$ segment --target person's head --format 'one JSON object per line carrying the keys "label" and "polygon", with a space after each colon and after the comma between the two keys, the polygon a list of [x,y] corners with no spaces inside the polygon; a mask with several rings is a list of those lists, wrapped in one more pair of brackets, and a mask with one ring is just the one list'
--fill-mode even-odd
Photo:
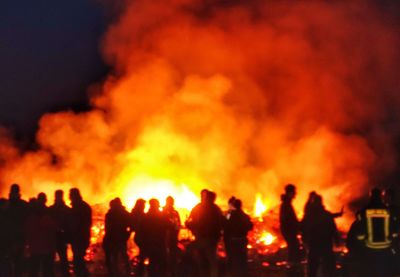
{"label": "person's head", "polygon": [[288,198],[289,199],[293,199],[296,195],[296,187],[292,184],[287,184],[285,187],[285,193]]}
{"label": "person's head", "polygon": [[36,213],[38,209],[38,199],[34,197],[30,197],[32,198],[29,198],[28,205],[31,212]]}
{"label": "person's head", "polygon": [[164,206],[168,207],[172,207],[170,208],[174,207],[174,202],[175,202],[173,197],[172,196],[168,196],[166,199],[166,205]]}
{"label": "person's head", "polygon": [[160,204],[158,200],[154,198],[153,198],[149,200],[149,206],[150,206],[149,210],[155,211],[153,210],[159,210],[160,208]]}
{"label": "person's head", "polygon": [[56,190],[54,194],[55,203],[63,203],[64,201],[64,194],[63,190],[59,190],[61,189],[57,190]]}
{"label": "person's head", "polygon": [[140,198],[141,199],[137,199],[135,203],[134,209],[135,211],[139,211],[143,212],[145,208],[146,201],[145,200]]}
{"label": "person's head", "polygon": [[235,209],[234,204],[234,203],[236,199],[233,195],[232,198],[231,196],[228,200],[228,206],[229,210],[233,210]]}
{"label": "person's head", "polygon": [[81,201],[82,201],[82,197],[78,188],[71,188],[69,192],[69,199],[70,199],[72,204],[77,203]]}
{"label": "person's head", "polygon": [[309,194],[308,200],[309,202],[313,202],[315,198],[317,195],[318,194],[314,191],[311,191]]}
{"label": "person's head", "polygon": [[215,192],[211,191],[208,191],[206,198],[206,202],[209,203],[215,203],[216,199],[217,196]]}
{"label": "person's head", "polygon": [[21,198],[20,190],[20,186],[17,184],[12,184],[10,188],[9,195],[9,199],[12,200],[17,200]]}
{"label": "person's head", "polygon": [[122,207],[122,203],[120,198],[118,197],[116,199],[115,197],[112,201],[111,199],[109,206],[110,206],[110,209],[117,209]]}
{"label": "person's head", "polygon": [[313,206],[317,208],[319,208],[323,207],[323,200],[321,195],[315,194],[313,201]]}
{"label": "person's head", "polygon": [[37,198],[37,202],[39,206],[45,206],[47,201],[47,197],[45,193],[42,192],[38,194]]}
{"label": "person's head", "polygon": [[208,198],[209,191],[208,189],[204,189],[200,191],[202,192],[200,194],[201,198],[201,202],[203,203],[206,202],[207,197]]}
{"label": "person's head", "polygon": [[235,201],[233,203],[234,208],[237,210],[241,210],[242,206],[242,201],[239,199],[235,199]]}
{"label": "person's head", "polygon": [[381,203],[382,201],[382,192],[381,190],[377,188],[373,188],[370,192],[370,201],[374,203]]}

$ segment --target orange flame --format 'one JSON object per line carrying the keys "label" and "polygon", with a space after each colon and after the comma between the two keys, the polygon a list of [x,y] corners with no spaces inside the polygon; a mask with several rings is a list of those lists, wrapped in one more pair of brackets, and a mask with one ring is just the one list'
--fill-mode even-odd
{"label": "orange flame", "polygon": [[[112,197],[121,196],[130,208],[135,199],[157,197],[162,201],[167,195],[175,196],[177,207],[187,211],[198,202],[198,192],[206,186],[217,192],[221,203],[232,195],[242,198],[245,207],[259,217],[278,205],[283,187],[288,182],[297,184],[299,194],[294,204],[300,212],[311,189],[321,193],[328,208],[337,209],[363,195],[368,188],[371,175],[377,171],[389,172],[396,168],[395,145],[387,135],[387,118],[396,118],[398,108],[386,109],[388,102],[399,107],[397,66],[397,29],[386,24],[372,4],[314,2],[310,3],[296,2],[287,7],[278,1],[227,1],[154,0],[150,1],[126,1],[126,9],[110,28],[103,41],[102,50],[105,58],[113,67],[113,73],[90,94],[91,111],[77,113],[66,111],[44,115],[40,120],[36,137],[37,150],[21,152],[4,131],[0,128],[0,180],[2,184],[21,183],[24,198],[36,195],[41,190],[51,195],[55,189],[80,188],[85,199],[92,203],[107,203]],[[1,187],[4,196],[9,188]]]}
{"label": "orange flame", "polygon": [[264,213],[268,210],[269,207],[268,207],[266,203],[265,205],[262,199],[262,195],[259,193],[257,193],[256,196],[255,204],[254,205],[254,209],[253,213],[255,217],[260,218],[262,217]]}

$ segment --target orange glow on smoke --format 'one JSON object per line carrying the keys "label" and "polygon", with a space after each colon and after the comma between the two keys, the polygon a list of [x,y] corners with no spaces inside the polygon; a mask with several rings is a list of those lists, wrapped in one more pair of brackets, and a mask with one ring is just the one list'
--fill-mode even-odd
{"label": "orange glow on smoke", "polygon": [[[8,193],[8,184],[20,182],[24,199],[45,191],[51,201],[54,190],[79,187],[85,200],[93,204],[105,204],[115,197],[120,197],[129,209],[138,198],[149,199],[155,197],[162,203],[168,195],[172,195],[183,217],[199,200],[199,193],[202,188],[210,188],[218,194],[217,204],[224,204],[232,194],[243,200],[244,208],[260,219],[267,213],[277,211],[284,185],[291,182],[298,186],[298,195],[294,202],[297,212],[301,215],[308,193],[314,190],[321,194],[328,209],[334,211],[367,193],[373,173],[387,172],[396,167],[391,137],[383,127],[387,113],[396,118],[398,109],[386,111],[387,103],[400,103],[391,84],[398,84],[397,55],[397,31],[382,21],[378,11],[368,4],[295,1],[289,5],[274,1],[231,1],[154,0],[150,1],[126,1],[126,8],[105,34],[101,47],[104,59],[114,68],[106,80],[90,88],[91,110],[84,112],[63,111],[44,115],[40,120],[36,137],[37,148],[33,151],[21,152],[7,133],[0,128],[0,187],[3,197]],[[346,229],[353,218],[348,212],[340,224]],[[272,242],[277,230],[263,238],[264,243]],[[361,132],[366,126],[373,131]]]}

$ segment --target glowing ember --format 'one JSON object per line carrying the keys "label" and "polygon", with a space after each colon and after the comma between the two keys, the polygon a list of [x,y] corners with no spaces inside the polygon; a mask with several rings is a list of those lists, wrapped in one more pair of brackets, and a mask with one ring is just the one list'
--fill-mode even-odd
{"label": "glowing ember", "polygon": [[103,218],[99,218],[95,219],[91,229],[91,244],[101,243],[104,235],[105,233],[104,229],[104,225]]}
{"label": "glowing ember", "polygon": [[264,234],[263,232],[258,240],[259,243],[263,243],[264,245],[268,245],[267,246],[272,244],[277,238],[277,237],[272,235],[272,234],[268,232],[264,232]]}

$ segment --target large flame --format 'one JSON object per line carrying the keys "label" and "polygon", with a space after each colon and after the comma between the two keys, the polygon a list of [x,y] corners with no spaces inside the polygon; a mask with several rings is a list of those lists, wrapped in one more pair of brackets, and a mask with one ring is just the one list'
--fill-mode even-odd
{"label": "large flame", "polygon": [[268,208],[269,208],[267,204],[264,203],[262,199],[262,195],[259,193],[256,194],[256,199],[254,205],[254,209],[253,213],[255,217],[260,218],[267,212]]}
{"label": "large flame", "polygon": [[[105,203],[119,195],[130,208],[136,198],[175,196],[178,208],[189,209],[198,201],[199,192],[203,186],[215,190],[219,196],[219,203],[224,203],[232,194],[242,198],[248,210],[256,209],[255,217],[278,205],[283,186],[289,182],[297,184],[299,193],[295,203],[297,210],[302,210],[307,194],[314,189],[323,195],[328,209],[338,209],[364,194],[375,176],[392,172],[396,165],[393,129],[399,129],[398,124],[389,119],[399,117],[398,76],[398,29],[388,23],[374,4],[316,2],[280,3],[273,1],[242,1],[154,0],[149,1],[126,1],[125,9],[106,34],[102,48],[105,58],[114,68],[114,72],[90,96],[92,111],[80,113],[67,111],[44,115],[39,122],[36,150],[21,153],[2,129],[0,139],[0,177],[4,196],[8,184],[15,182],[21,183],[25,197],[44,191],[50,193],[57,188],[79,187],[90,203]],[[267,243],[273,239],[268,235],[263,240]],[[260,194],[254,208],[254,196]]]}

